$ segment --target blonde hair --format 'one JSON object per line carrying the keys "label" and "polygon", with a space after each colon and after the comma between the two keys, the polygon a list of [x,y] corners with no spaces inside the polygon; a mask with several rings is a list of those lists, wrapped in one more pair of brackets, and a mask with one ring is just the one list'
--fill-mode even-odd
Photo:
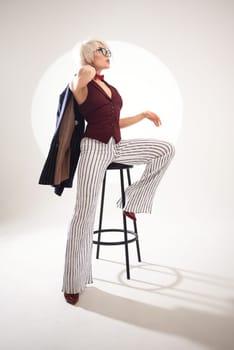
{"label": "blonde hair", "polygon": [[102,40],[93,39],[82,43],[80,49],[80,55],[81,65],[92,64],[95,50],[100,46],[100,44],[104,46],[106,48],[108,48],[108,45]]}

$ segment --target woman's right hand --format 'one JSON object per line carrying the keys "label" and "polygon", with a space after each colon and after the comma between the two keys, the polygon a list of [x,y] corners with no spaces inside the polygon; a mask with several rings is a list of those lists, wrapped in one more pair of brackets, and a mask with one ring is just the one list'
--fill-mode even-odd
{"label": "woman's right hand", "polygon": [[[78,78],[82,79],[83,80],[88,82],[93,79],[96,73],[96,71],[94,67],[90,65],[85,65],[81,67],[78,73]],[[87,83],[86,84],[87,86]]]}
{"label": "woman's right hand", "polygon": [[79,70],[78,75],[75,75],[69,85],[70,89],[73,93],[78,103],[79,104],[83,103],[87,97],[88,93],[88,90],[87,85],[94,77],[96,73],[96,72],[95,68],[90,65],[83,65]]}
{"label": "woman's right hand", "polygon": [[90,65],[83,65],[79,70],[78,75],[75,75],[72,80],[71,83],[71,85],[72,91],[76,91],[83,88],[84,87],[93,79],[96,73],[96,72],[95,68]]}

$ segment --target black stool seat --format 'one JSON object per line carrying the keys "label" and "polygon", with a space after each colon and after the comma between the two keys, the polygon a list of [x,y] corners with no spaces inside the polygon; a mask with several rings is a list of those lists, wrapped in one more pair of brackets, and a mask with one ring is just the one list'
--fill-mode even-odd
{"label": "black stool seat", "polygon": [[107,168],[107,170],[113,170],[128,169],[133,168],[133,165],[129,165],[125,164],[112,162]]}
{"label": "black stool seat", "polygon": [[[133,168],[133,165],[128,165],[120,163],[116,163],[112,162],[108,167],[105,173],[102,186],[101,200],[99,220],[99,229],[94,231],[94,234],[98,234],[98,239],[93,241],[94,244],[97,244],[96,258],[99,259],[100,245],[110,246],[111,245],[125,245],[126,270],[127,275],[127,279],[130,279],[129,253],[128,248],[128,243],[136,242],[137,253],[139,263],[141,260],[140,251],[136,221],[132,221],[134,230],[129,230],[127,227],[127,220],[122,210],[123,228],[111,228],[103,229],[102,225],[104,206],[105,192],[106,182],[106,178],[108,170],[120,170],[120,175],[121,195],[123,208],[125,204],[125,197],[124,174],[124,170],[127,172],[128,185],[131,185],[130,169]],[[108,242],[101,240],[101,232],[123,232],[124,236],[123,240],[119,241],[108,241]],[[127,238],[129,233],[134,238]]]}

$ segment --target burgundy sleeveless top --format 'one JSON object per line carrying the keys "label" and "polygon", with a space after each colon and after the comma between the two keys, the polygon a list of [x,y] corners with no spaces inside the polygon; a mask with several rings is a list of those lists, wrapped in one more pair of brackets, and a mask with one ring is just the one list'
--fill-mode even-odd
{"label": "burgundy sleeveless top", "polygon": [[121,136],[120,132],[119,121],[120,112],[122,105],[122,99],[117,90],[112,86],[105,82],[110,89],[112,94],[111,99],[104,91],[96,82],[92,80],[87,84],[88,90],[88,94],[87,98],[84,103],[80,104],[79,107],[80,112],[86,121],[87,123],[86,129],[83,137],[87,137],[98,140],[104,143],[108,143],[109,139],[113,136],[117,144],[121,140]]}

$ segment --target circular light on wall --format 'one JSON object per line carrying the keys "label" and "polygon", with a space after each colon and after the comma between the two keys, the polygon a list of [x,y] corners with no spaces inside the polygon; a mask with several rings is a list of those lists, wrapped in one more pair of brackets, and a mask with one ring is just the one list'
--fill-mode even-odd
{"label": "circular light on wall", "polygon": [[[102,72],[105,74],[105,80],[117,88],[123,99],[123,107],[121,111],[121,117],[128,117],[142,112],[146,110],[151,110],[158,114],[162,122],[162,126],[157,128],[150,120],[144,120],[128,128],[122,129],[122,138],[150,138],[163,139],[175,143],[178,137],[182,120],[183,104],[181,94],[177,82],[168,68],[152,53],[140,47],[127,42],[117,41],[107,41],[113,54],[111,61],[111,69]],[[41,78],[34,94],[32,104],[32,126],[35,137],[39,147],[46,156],[55,130],[56,114],[59,95],[63,90],[71,79],[74,73],[78,71],[79,67],[79,63],[74,63],[74,56],[77,61],[79,45],[78,43],[74,49],[66,53],[49,66]]]}

